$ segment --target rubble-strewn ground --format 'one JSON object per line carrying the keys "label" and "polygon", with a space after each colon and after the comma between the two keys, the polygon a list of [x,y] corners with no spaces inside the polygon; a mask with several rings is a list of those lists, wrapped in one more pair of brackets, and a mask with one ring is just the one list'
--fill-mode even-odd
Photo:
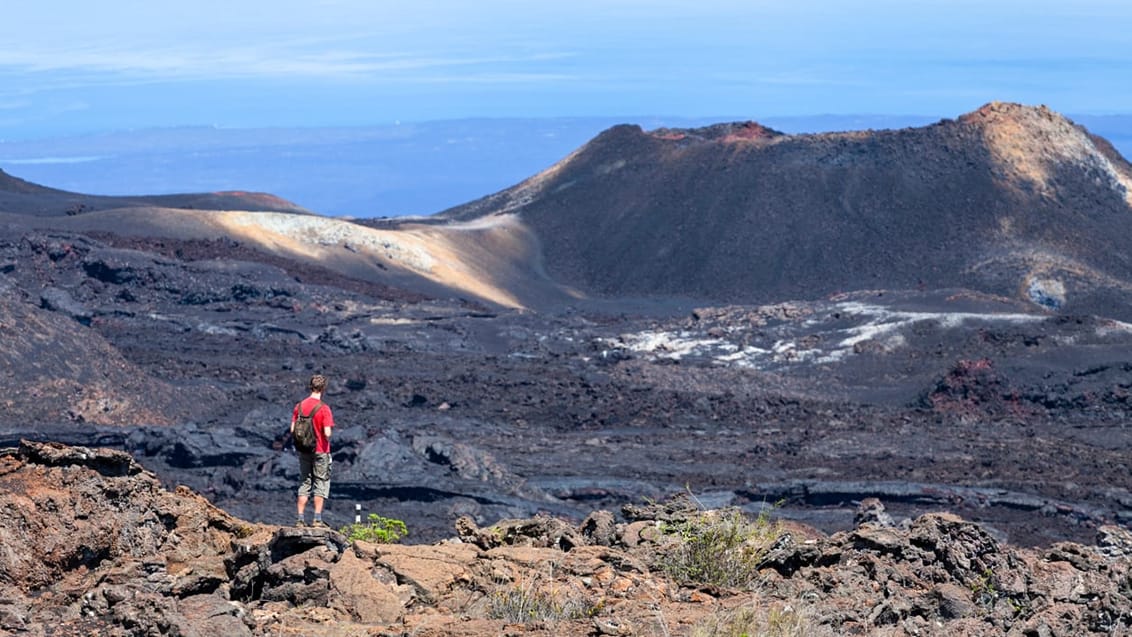
{"label": "rubble-strewn ground", "polygon": [[877,500],[861,503],[854,528],[830,535],[763,517],[761,530],[717,555],[751,571],[749,577],[729,585],[705,584],[672,566],[697,563],[683,551],[697,521],[735,519],[723,511],[706,511],[690,498],[624,508],[624,523],[607,511],[593,511],[580,525],[545,515],[482,526],[462,517],[444,542],[411,546],[350,542],[336,531],[252,523],[231,516],[188,489],[164,490],[157,478],[122,451],[26,442],[0,455],[0,484],[7,496],[0,512],[0,631],[38,637],[76,635],[293,635],[312,636],[687,635],[752,634],[807,635],[1124,635],[1132,631],[1132,601],[1129,597],[1132,534],[1113,525],[1100,528],[1091,544],[1059,543],[1041,550],[1005,546],[980,526],[946,513],[927,514],[896,525]]}
{"label": "rubble-strewn ground", "polygon": [[456,300],[432,299],[268,257],[233,242],[91,238],[72,233],[34,232],[0,238],[0,331],[7,388],[5,437],[59,440],[127,449],[171,485],[186,484],[238,516],[267,524],[290,521],[297,462],[283,440],[291,408],[315,370],[331,376],[330,400],[337,418],[333,497],[327,514],[336,525],[353,520],[354,506],[407,520],[412,543],[443,538],[461,514],[481,524],[543,512],[579,519],[594,509],[691,490],[713,506],[736,505],[753,512],[779,502],[781,514],[830,531],[848,529],[859,500],[880,497],[897,518],[944,508],[985,524],[1001,540],[1027,545],[1091,539],[1101,524],[1126,522],[1132,502],[1128,481],[1132,333],[1127,323],[1091,317],[1058,315],[1019,302],[961,291],[865,292],[812,302],[694,308],[654,305],[616,314],[594,304],[552,314],[494,310]]}

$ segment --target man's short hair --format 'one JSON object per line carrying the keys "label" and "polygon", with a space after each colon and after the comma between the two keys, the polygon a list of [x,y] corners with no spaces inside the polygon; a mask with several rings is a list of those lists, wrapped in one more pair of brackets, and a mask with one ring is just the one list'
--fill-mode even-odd
{"label": "man's short hair", "polygon": [[320,374],[316,374],[311,377],[309,384],[309,388],[311,392],[316,392],[320,393],[324,391],[327,385],[327,381],[326,377]]}

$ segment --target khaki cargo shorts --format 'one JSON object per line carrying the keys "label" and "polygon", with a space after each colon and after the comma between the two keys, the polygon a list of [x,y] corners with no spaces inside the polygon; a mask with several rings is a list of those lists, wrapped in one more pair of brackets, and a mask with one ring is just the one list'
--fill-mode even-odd
{"label": "khaki cargo shorts", "polygon": [[308,496],[313,495],[317,497],[329,498],[332,457],[327,453],[299,453],[300,469],[300,483],[298,489],[298,496]]}

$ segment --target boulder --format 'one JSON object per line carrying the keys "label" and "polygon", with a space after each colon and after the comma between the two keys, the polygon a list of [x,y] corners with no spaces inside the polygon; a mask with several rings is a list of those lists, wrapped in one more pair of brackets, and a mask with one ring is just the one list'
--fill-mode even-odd
{"label": "boulder", "polygon": [[383,582],[374,574],[374,564],[372,560],[361,558],[353,551],[346,551],[341,558],[329,571],[330,605],[343,614],[362,624],[393,624],[403,620],[408,596],[396,589],[403,587]]}

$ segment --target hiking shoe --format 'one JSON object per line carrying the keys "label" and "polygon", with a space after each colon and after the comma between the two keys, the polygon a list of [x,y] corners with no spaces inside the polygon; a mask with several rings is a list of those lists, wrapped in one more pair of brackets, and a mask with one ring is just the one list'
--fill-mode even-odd
{"label": "hiking shoe", "polygon": [[294,524],[295,527],[303,527],[307,526],[303,518],[298,518]]}
{"label": "hiking shoe", "polygon": [[327,524],[321,520],[315,519],[310,525],[311,527],[316,528],[330,528]]}

